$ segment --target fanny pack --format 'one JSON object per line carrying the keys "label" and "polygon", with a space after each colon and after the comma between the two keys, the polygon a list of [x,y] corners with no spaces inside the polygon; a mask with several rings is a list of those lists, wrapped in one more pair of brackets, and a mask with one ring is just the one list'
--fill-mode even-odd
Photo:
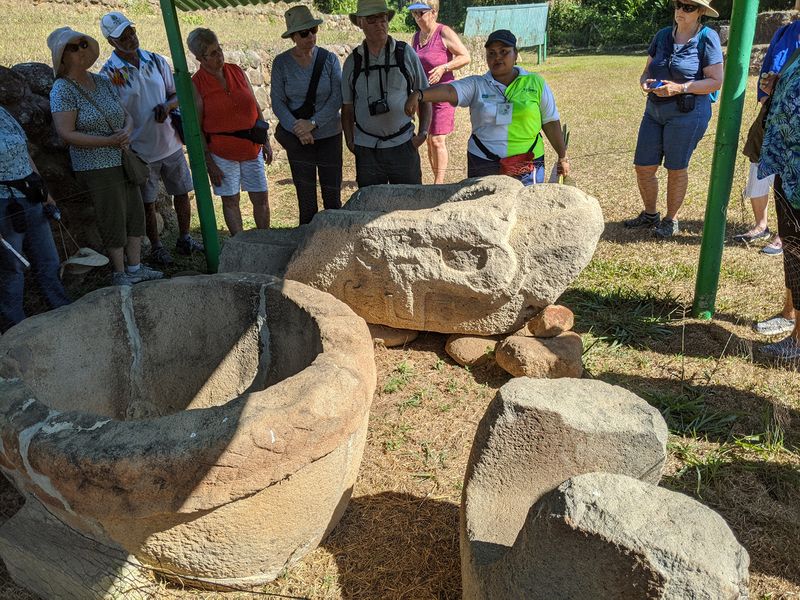
{"label": "fanny pack", "polygon": [[479,149],[490,159],[499,162],[501,174],[513,177],[521,177],[530,173],[540,166],[544,165],[544,156],[537,158],[532,154],[535,147],[541,137],[541,131],[540,131],[530,148],[528,152],[503,158],[500,157],[489,150],[474,133],[471,137]]}
{"label": "fanny pack", "polygon": [[33,171],[27,176],[21,179],[4,181],[0,181],[0,185],[4,185],[17,190],[24,194],[27,200],[33,203],[43,203],[47,200],[48,192],[45,181],[38,172]]}
{"label": "fanny pack", "polygon": [[209,132],[210,135],[225,135],[247,140],[260,145],[266,144],[268,140],[269,123],[260,119],[257,119],[253,127],[232,132]]}

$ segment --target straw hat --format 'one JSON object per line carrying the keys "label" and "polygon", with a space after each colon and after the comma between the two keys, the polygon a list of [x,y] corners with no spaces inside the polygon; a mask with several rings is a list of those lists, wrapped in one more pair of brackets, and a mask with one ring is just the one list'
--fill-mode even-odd
{"label": "straw hat", "polygon": [[100,54],[98,41],[84,33],[78,32],[68,27],[61,27],[52,32],[47,39],[47,44],[51,51],[54,75],[58,78],[62,65],[62,59],[65,47],[69,43],[78,41],[82,38],[88,42],[89,46],[88,50],[92,53],[92,64],[96,61]]}
{"label": "straw hat", "polygon": [[323,23],[323,20],[314,18],[307,6],[303,5],[299,5],[288,9],[285,13],[285,18],[287,30],[280,36],[283,38],[290,38],[293,33],[310,29]]}
{"label": "straw hat", "polygon": [[706,9],[705,14],[706,16],[715,17],[719,17],[719,13],[714,9],[710,5],[710,0],[689,0],[693,3],[703,7]]}
{"label": "straw hat", "polygon": [[78,275],[86,273],[93,268],[105,266],[109,263],[109,259],[105,256],[87,247],[83,247],[78,249],[76,253],[68,258],[62,265],[62,271],[67,270],[70,274]]}
{"label": "straw hat", "polygon": [[357,17],[364,17],[384,13],[388,13],[388,19],[391,21],[395,14],[395,10],[390,10],[384,0],[358,0],[356,12],[349,15],[350,20],[354,25],[358,25],[357,21]]}

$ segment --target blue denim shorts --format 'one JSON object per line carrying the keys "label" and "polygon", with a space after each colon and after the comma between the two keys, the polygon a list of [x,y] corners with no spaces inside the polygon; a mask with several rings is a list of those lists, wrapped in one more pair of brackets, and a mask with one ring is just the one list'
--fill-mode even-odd
{"label": "blue denim shorts", "polygon": [[636,166],[655,166],[663,163],[665,168],[671,170],[679,170],[687,168],[692,154],[707,128],[711,115],[711,102],[707,95],[695,96],[696,104],[694,110],[687,113],[680,112],[676,101],[657,103],[649,99],[640,126],[634,160]]}

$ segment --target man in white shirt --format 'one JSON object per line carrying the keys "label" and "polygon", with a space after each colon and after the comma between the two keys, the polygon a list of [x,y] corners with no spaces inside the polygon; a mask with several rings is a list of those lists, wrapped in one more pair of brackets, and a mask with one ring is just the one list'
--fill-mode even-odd
{"label": "man in white shirt", "polygon": [[179,238],[176,243],[176,252],[187,255],[203,251],[203,246],[189,235],[191,211],[188,193],[193,189],[191,174],[184,155],[182,142],[173,124],[170,112],[179,107],[171,68],[162,56],[140,49],[134,24],[120,12],[110,12],[101,19],[101,32],[114,50],[100,72],[114,84],[126,109],[133,119],[134,128],[131,138],[131,148],[150,165],[150,177],[141,189],[146,215],[146,233],[152,245],[150,261],[163,266],[171,264],[173,259],[161,242],[158,231],[155,202],[157,198],[159,180],[163,181],[168,194],[173,195],[179,228]]}

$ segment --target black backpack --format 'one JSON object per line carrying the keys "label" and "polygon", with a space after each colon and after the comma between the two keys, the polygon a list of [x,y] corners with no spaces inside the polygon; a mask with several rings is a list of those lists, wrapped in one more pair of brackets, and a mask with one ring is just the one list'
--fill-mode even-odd
{"label": "black backpack", "polygon": [[[398,68],[405,78],[407,87],[407,95],[411,96],[412,86],[412,80],[407,70],[405,63],[405,54],[407,43],[398,40],[395,41],[394,58],[395,64],[373,65],[363,68],[363,57],[355,48],[352,53],[354,62],[352,81],[351,85],[354,102],[356,97],[356,81],[362,72],[385,69],[388,79],[388,72],[390,68]],[[362,132],[381,141],[386,141],[392,139],[401,135],[413,127],[413,123],[410,121],[396,132],[387,136],[376,135],[365,130],[356,120],[354,125]],[[365,57],[369,51],[365,41],[361,46]],[[386,52],[388,53],[392,38],[390,37],[387,41]]]}

